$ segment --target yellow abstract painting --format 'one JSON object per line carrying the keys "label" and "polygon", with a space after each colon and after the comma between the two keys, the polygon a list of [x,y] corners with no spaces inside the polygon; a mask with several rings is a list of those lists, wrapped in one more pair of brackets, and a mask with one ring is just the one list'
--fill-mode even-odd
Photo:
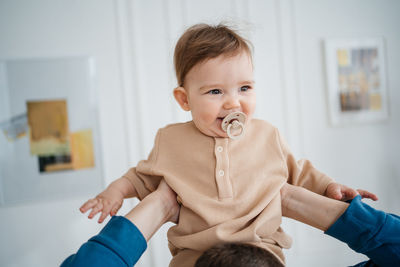
{"label": "yellow abstract painting", "polygon": [[93,139],[92,130],[88,129],[80,131],[71,133],[71,152],[73,169],[91,168],[95,166],[94,161]]}
{"label": "yellow abstract painting", "polygon": [[53,101],[27,101],[27,109],[28,121],[30,132],[30,149],[32,155],[46,156],[51,155],[63,155],[70,154],[69,137],[68,122],[67,105],[66,100],[57,100]]}

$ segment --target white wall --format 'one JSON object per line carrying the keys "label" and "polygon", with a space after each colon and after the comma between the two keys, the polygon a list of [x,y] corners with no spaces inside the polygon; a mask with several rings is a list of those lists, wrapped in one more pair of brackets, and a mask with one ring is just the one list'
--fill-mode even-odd
{"label": "white wall", "polygon": [[[253,0],[249,1],[229,0],[220,1],[150,0],[113,0],[91,1],[43,0],[29,1],[1,0],[0,5],[0,58],[23,58],[80,55],[93,55],[97,63],[101,137],[105,185],[117,177],[128,167],[147,155],[152,146],[155,130],[168,123],[190,119],[188,114],[182,112],[174,102],[171,93],[175,84],[172,65],[173,46],[184,27],[199,22],[215,22],[228,19],[238,20],[255,46],[256,81],[258,97],[257,116],[270,121],[280,128],[298,156],[310,158],[318,168],[344,184],[368,189],[379,194],[381,200],[373,206],[393,212],[400,213],[398,192],[400,188],[399,143],[396,139],[400,132],[400,94],[397,89],[400,85],[400,54],[397,50],[400,45],[400,33],[395,25],[400,25],[400,3],[395,0],[320,1],[314,0]],[[328,37],[364,37],[384,36],[386,40],[388,80],[390,100],[390,119],[385,122],[334,128],[329,125],[323,60],[322,39]],[[0,266],[55,266],[101,228],[78,213],[78,207],[89,195],[78,199],[62,199],[49,203],[34,203],[0,209]],[[284,226],[294,239],[293,248],[287,252],[288,266],[336,266],[353,264],[364,258],[352,252],[345,246],[316,230],[285,219]],[[167,226],[154,236],[140,266],[166,266],[169,258],[165,234]]]}
{"label": "white wall", "polygon": [[[99,105],[104,182],[107,183],[120,175],[127,168],[126,132],[124,126],[124,116],[123,112],[119,57],[119,50],[113,1],[58,1],[48,0],[33,1],[0,1],[0,59],[7,59],[52,57],[86,55],[91,55],[95,57],[97,64],[97,78],[96,83],[99,96]],[[77,250],[81,244],[102,227],[81,215],[78,209],[81,203],[90,196],[83,196],[79,199],[61,199],[50,203],[32,203],[12,207],[0,208],[0,266],[56,266],[60,264],[63,258]]]}
{"label": "white wall", "polygon": [[[400,134],[400,114],[398,106],[400,99],[398,90],[400,83],[398,75],[400,66],[398,62],[400,54],[397,50],[400,44],[400,33],[397,27],[400,21],[397,14],[400,9],[400,1],[326,1],[298,0],[293,2],[293,21],[295,32],[298,88],[300,103],[299,109],[301,124],[299,133],[302,137],[301,144],[302,155],[312,160],[317,167],[334,178],[339,182],[357,188],[364,188],[376,193],[381,199],[376,203],[367,202],[374,206],[389,211],[399,213],[400,211],[398,191],[400,187],[399,154],[399,142],[394,138]],[[378,37],[382,36],[386,39],[387,56],[388,84],[390,99],[390,119],[384,122],[365,124],[357,124],[345,127],[330,127],[327,106],[327,95],[322,42],[323,38],[348,37]],[[358,256],[354,253],[350,252],[347,246],[339,244],[331,238],[325,237],[321,239],[319,232],[306,227],[298,226],[295,239],[296,266],[311,266],[320,265],[325,261],[332,262],[323,266],[345,266],[356,263]]]}

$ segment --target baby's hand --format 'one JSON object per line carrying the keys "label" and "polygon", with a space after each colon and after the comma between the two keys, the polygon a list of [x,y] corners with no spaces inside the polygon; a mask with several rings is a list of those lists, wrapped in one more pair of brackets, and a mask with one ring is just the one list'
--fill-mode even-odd
{"label": "baby's hand", "polygon": [[101,215],[97,223],[102,223],[106,217],[110,214],[110,216],[114,216],[120,208],[123,202],[124,197],[121,192],[111,187],[109,187],[94,198],[87,201],[80,208],[80,212],[84,213],[90,209],[92,209],[87,218],[92,219],[97,213],[101,212]]}
{"label": "baby's hand", "polygon": [[374,194],[365,190],[359,189],[355,190],[351,188],[341,184],[336,183],[332,183],[330,184],[329,184],[325,192],[325,196],[329,197],[330,198],[338,200],[345,201],[352,199],[358,195],[359,194],[363,198],[369,198],[375,201],[379,198]]}

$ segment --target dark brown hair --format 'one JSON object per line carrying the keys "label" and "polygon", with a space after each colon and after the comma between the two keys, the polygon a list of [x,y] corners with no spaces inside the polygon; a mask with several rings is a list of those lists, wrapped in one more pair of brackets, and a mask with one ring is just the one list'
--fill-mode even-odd
{"label": "dark brown hair", "polygon": [[175,46],[174,59],[174,64],[178,85],[183,86],[185,78],[189,71],[197,64],[209,59],[217,57],[221,55],[234,56],[244,51],[251,57],[251,49],[252,45],[249,41],[242,37],[231,28],[223,24],[219,24],[215,26],[204,24],[196,24],[187,29],[180,38]]}
{"label": "dark brown hair", "polygon": [[277,257],[270,252],[262,248],[258,247],[254,245],[242,243],[226,243],[217,245],[205,251],[198,259],[195,264],[195,267],[284,267],[284,265],[279,261]]}

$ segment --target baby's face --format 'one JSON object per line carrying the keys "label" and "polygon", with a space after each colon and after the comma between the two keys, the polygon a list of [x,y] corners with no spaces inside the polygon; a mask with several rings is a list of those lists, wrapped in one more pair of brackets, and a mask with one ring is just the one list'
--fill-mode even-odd
{"label": "baby's face", "polygon": [[223,55],[206,61],[195,66],[190,70],[185,79],[185,87],[187,94],[189,108],[191,111],[193,120],[198,129],[206,135],[216,137],[228,137],[221,127],[221,123],[225,116],[235,111],[241,111],[247,115],[247,121],[250,121],[255,109],[256,99],[253,76],[253,67],[252,62],[248,54],[244,52],[232,57],[228,57]]}

